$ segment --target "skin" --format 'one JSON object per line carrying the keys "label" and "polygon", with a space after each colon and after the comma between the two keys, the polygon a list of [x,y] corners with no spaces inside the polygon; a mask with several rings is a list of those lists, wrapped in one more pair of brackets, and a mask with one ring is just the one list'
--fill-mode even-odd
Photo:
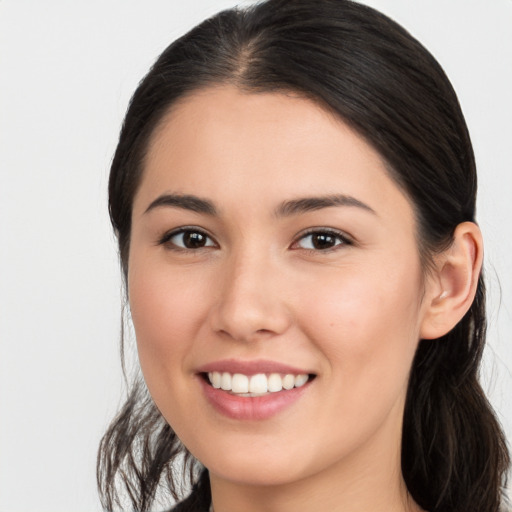
{"label": "skin", "polygon": [[[209,469],[215,512],[256,511],[309,511],[315,509],[350,512],[420,510],[406,493],[400,467],[400,439],[405,397],[412,360],[420,337],[435,337],[455,319],[443,317],[442,304],[462,291],[470,296],[474,286],[467,286],[444,258],[440,272],[427,275],[421,267],[412,208],[407,198],[388,175],[380,155],[349,127],[310,101],[291,94],[270,93],[248,94],[224,85],[194,93],[172,108],[152,137],[141,183],[134,200],[128,271],[129,299],[143,375],[157,406],[188,449]],[[317,375],[297,402],[271,418],[259,421],[241,421],[221,415],[205,398],[196,369],[218,359],[271,360],[288,364]],[[335,205],[306,211],[276,212],[285,201],[342,194],[367,205]],[[167,204],[147,208],[163,194],[193,195],[212,203],[218,212],[214,215]],[[180,247],[183,236],[163,236],[184,226],[207,235],[205,247],[194,249]],[[468,229],[459,237],[466,264],[475,266],[474,229]],[[313,249],[310,228],[340,232],[327,240],[333,244],[329,249]]]}

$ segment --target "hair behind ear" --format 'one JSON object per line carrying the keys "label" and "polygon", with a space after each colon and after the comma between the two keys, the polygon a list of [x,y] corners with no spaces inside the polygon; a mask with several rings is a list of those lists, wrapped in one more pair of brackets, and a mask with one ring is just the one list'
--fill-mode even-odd
{"label": "hair behind ear", "polygon": [[510,463],[505,439],[497,419],[478,381],[478,370],[485,341],[485,295],[483,279],[480,275],[473,304],[462,320],[447,334],[436,340],[421,340],[413,363],[405,409],[402,442],[402,470],[409,491],[419,505],[430,512],[469,512],[498,511],[506,480],[506,473]]}

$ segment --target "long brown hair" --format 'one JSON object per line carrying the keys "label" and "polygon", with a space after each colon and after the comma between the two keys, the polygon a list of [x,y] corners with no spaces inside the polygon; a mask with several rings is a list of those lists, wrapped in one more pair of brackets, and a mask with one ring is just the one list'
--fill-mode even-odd
{"label": "long brown hair", "polygon": [[[143,172],[145,152],[154,129],[173,103],[196,89],[228,82],[248,92],[293,90],[311,98],[341,118],[375,147],[386,161],[391,176],[413,203],[418,227],[418,242],[425,267],[433,254],[450,243],[455,227],[463,221],[474,221],[476,193],[476,169],[470,138],[455,92],[439,64],[423,46],[395,22],[372,9],[348,0],[269,0],[249,8],[227,10],[200,24],[165,50],[136,90],[128,109],[113,162],[109,181],[110,215],[118,241],[123,271],[126,277],[130,238],[132,202]],[[477,380],[486,331],[484,282],[481,276],[475,299],[468,313],[453,330],[438,340],[421,340],[413,363],[403,421],[402,470],[410,494],[422,508],[431,512],[497,512],[510,461],[505,440],[495,415]],[[178,500],[182,474],[176,474],[176,461],[184,458],[192,493],[178,508],[186,511],[206,510],[210,500],[207,471],[194,461],[155,407],[141,378],[133,383],[124,406],[102,439],[98,459],[98,480],[103,506],[109,510],[120,503],[118,487],[124,488],[135,510],[148,511],[160,485]]]}

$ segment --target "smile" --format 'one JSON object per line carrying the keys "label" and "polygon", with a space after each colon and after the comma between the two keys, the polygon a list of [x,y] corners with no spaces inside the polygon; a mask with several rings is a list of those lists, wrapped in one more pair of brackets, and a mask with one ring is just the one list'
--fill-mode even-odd
{"label": "smile", "polygon": [[296,368],[279,362],[262,360],[252,361],[241,361],[228,359],[207,364],[197,369],[198,380],[203,391],[203,395],[216,412],[227,418],[238,421],[259,421],[268,419],[291,407],[307,394],[318,374],[309,372],[304,368]]}
{"label": "smile", "polygon": [[311,377],[307,374],[284,374],[274,373],[268,374],[260,373],[252,375],[247,375],[240,373],[234,373],[213,371],[207,374],[208,379],[213,388],[223,390],[239,396],[248,397],[253,397],[262,396],[304,386]]}

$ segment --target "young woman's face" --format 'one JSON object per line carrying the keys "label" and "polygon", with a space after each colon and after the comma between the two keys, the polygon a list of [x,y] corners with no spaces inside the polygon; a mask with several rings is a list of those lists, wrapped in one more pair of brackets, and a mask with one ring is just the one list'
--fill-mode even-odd
{"label": "young woman's face", "polygon": [[173,108],[153,136],[146,159],[142,182],[134,200],[128,278],[130,304],[144,377],[157,406],[185,445],[217,477],[235,482],[276,485],[322,474],[338,475],[345,470],[358,479],[365,472],[399,468],[401,425],[409,372],[425,314],[422,297],[429,284],[422,272],[415,235],[415,221],[410,203],[388,175],[381,157],[359,135],[309,100],[279,93],[245,94],[226,86],[194,93]]}

